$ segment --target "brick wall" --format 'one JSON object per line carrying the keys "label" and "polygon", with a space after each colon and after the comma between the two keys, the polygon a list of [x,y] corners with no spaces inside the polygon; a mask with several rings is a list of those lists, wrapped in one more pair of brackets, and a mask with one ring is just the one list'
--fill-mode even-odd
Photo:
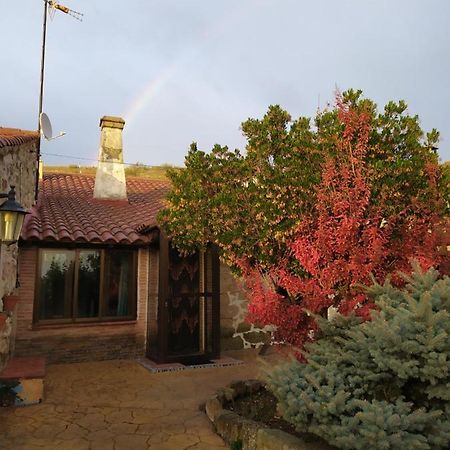
{"label": "brick wall", "polygon": [[[158,254],[157,250],[140,249],[138,259],[138,290],[137,321],[130,322],[50,326],[33,327],[33,309],[38,251],[36,247],[21,247],[19,265],[21,286],[19,290],[18,323],[16,342],[16,356],[45,355],[49,362],[73,362],[122,358],[133,358],[145,355],[147,338],[156,343],[157,336],[158,274]],[[250,344],[241,337],[240,333],[246,334],[247,338],[254,332],[251,325],[244,323],[247,302],[244,294],[226,266],[221,265],[221,290],[220,294],[221,308],[221,350],[239,349]],[[263,340],[259,339],[255,344]]]}
{"label": "brick wall", "polygon": [[159,265],[158,250],[151,250],[149,253],[149,283],[148,292],[149,294],[147,323],[148,327],[147,338],[151,347],[151,351],[152,355],[157,354],[158,325],[157,323],[158,317],[158,298],[159,276]]}
{"label": "brick wall", "polygon": [[46,356],[48,361],[52,363],[63,362],[75,362],[110,359],[133,358],[144,355],[147,317],[147,310],[149,262],[149,249],[139,249],[138,255],[137,302],[137,320],[129,322],[112,322],[108,323],[43,326],[33,326],[33,310],[35,287],[36,269],[38,250],[34,247],[21,247],[19,263],[21,286],[19,290],[18,320],[16,342],[16,356]]}

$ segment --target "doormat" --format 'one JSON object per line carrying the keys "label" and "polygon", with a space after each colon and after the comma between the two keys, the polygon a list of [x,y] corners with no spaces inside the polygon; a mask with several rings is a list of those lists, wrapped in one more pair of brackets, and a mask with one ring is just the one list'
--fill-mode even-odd
{"label": "doormat", "polygon": [[183,359],[180,363],[186,366],[210,364],[214,362],[202,355],[198,355],[196,356],[192,356],[183,358]]}
{"label": "doormat", "polygon": [[230,357],[224,357],[217,359],[213,359],[209,362],[198,364],[165,363],[161,364],[155,362],[147,358],[138,358],[137,362],[152,373],[169,372],[197,369],[208,368],[213,368],[226,367],[240,365],[244,364],[244,362]]}

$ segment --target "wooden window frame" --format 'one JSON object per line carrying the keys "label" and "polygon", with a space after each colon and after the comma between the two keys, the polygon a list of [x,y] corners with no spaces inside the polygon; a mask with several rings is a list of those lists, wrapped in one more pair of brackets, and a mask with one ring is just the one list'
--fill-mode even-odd
{"label": "wooden window frame", "polygon": [[[137,315],[138,287],[138,250],[134,248],[110,247],[112,248],[78,247],[42,247],[38,248],[35,282],[35,287],[33,311],[33,324],[39,326],[68,325],[123,322],[131,322],[136,321]],[[74,252],[74,264],[70,275],[72,288],[70,292],[71,314],[71,318],[57,319],[39,319],[40,307],[41,274],[43,253],[47,251],[59,251]],[[108,252],[113,250],[125,251],[132,254],[132,265],[131,269],[133,276],[133,283],[129,302],[130,314],[123,316],[107,316],[103,315],[104,307],[106,300],[106,256]],[[78,288],[79,266],[80,261],[79,254],[84,251],[96,251],[100,252],[99,298],[98,312],[98,316],[94,317],[77,317],[78,300]]]}

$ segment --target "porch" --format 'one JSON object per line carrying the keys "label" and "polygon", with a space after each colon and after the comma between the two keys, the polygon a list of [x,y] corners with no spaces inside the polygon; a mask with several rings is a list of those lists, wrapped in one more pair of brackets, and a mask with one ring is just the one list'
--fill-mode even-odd
{"label": "porch", "polygon": [[[164,450],[190,449],[203,450],[227,449],[226,445],[213,431],[204,413],[198,407],[219,388],[234,380],[258,377],[257,350],[251,349],[234,352],[223,352],[226,356],[242,360],[244,364],[235,366],[159,373],[152,373],[134,361],[126,360],[50,365],[47,370],[45,388],[45,403],[25,408],[0,408],[0,441],[7,448],[34,450],[45,449],[101,450],[105,449]],[[263,359],[270,360],[278,358],[277,354],[270,354]]]}

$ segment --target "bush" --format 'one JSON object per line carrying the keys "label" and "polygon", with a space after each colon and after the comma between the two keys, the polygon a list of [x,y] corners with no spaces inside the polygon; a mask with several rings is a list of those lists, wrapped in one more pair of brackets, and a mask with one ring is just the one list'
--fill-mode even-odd
{"label": "bush", "polygon": [[295,360],[267,371],[268,384],[279,401],[283,416],[299,430],[315,433],[341,449],[448,449],[450,442],[450,334],[450,277],[440,278],[438,272],[432,269],[423,274],[416,264],[412,276],[405,277],[407,284],[403,290],[395,288],[387,281],[383,286],[376,284],[367,290],[379,309],[372,312],[372,320],[367,322],[353,315],[346,317],[338,315],[330,322],[318,317],[320,333],[316,342],[307,345],[304,353],[307,363],[301,363]]}

